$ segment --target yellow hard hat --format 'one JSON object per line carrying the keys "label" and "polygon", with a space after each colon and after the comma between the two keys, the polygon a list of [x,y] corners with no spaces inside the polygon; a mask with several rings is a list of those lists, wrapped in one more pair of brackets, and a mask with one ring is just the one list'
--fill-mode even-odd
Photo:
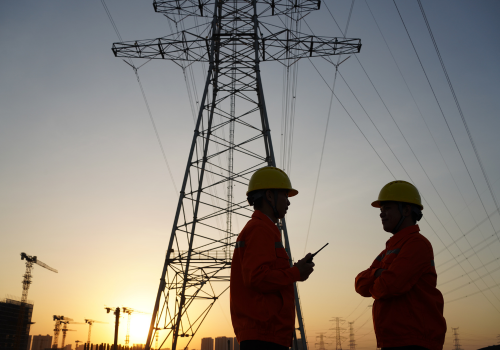
{"label": "yellow hard hat", "polygon": [[297,190],[293,189],[289,178],[286,173],[282,170],[278,168],[272,166],[268,166],[259,169],[253,174],[250,180],[248,188],[246,195],[253,191],[265,189],[284,189],[288,190],[288,197],[292,197],[298,194]]}
{"label": "yellow hard hat", "polygon": [[423,207],[421,202],[421,198],[418,189],[412,184],[408,182],[400,180],[396,180],[389,183],[384,186],[381,190],[379,194],[378,199],[371,204],[373,207],[380,208],[380,202],[388,201],[403,202],[418,205],[422,211]]}

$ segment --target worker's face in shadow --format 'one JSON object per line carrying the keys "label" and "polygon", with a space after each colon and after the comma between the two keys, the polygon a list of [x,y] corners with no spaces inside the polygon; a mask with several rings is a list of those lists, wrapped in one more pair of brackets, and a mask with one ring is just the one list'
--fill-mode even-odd
{"label": "worker's face in shadow", "polygon": [[[290,202],[288,199],[288,190],[277,190],[278,196],[277,194],[276,208],[278,212],[279,218],[277,219],[280,219],[284,217],[287,212]],[[266,195],[270,202],[273,203],[275,202],[275,198],[274,191],[270,190],[266,191]]]}
{"label": "worker's face in shadow", "polygon": [[395,228],[399,221],[401,217],[398,206],[397,202],[382,202],[380,209],[380,217],[382,221],[383,229],[387,232],[391,232]]}

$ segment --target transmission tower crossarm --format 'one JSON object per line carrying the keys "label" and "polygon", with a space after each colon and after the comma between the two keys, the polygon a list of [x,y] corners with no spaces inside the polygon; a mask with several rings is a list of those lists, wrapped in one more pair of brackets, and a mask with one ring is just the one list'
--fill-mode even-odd
{"label": "transmission tower crossarm", "polygon": [[[155,12],[165,14],[173,14],[181,16],[181,17],[194,16],[204,17],[206,15],[213,15],[213,11],[210,11],[209,6],[212,0],[183,0],[181,7],[178,0],[169,0],[159,1],[155,0],[153,4]],[[286,15],[294,12],[311,11],[320,9],[321,0],[262,0],[261,3],[266,4],[260,13],[259,11],[259,16],[267,16]]]}
{"label": "transmission tower crossarm", "polygon": [[[258,39],[258,44],[255,49],[250,51],[239,60],[249,62],[254,61],[251,55],[254,50],[263,61],[278,61],[291,59],[296,60],[303,58],[317,57],[359,53],[361,48],[361,39],[319,36],[301,33],[288,29],[284,29],[275,33],[270,33],[266,36],[259,37],[257,33],[252,34],[240,33],[221,33],[213,31],[213,36],[220,39],[225,36],[228,41],[240,40],[244,42]],[[209,39],[188,31],[184,31],[160,38],[113,43],[112,50],[116,57],[156,59],[162,59],[178,61],[209,62],[210,58]]]}

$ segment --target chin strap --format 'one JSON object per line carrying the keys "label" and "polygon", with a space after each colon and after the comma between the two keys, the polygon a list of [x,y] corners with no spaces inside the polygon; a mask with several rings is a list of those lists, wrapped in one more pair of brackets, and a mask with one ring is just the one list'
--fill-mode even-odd
{"label": "chin strap", "polygon": [[276,189],[275,189],[273,190],[272,190],[274,194],[274,203],[273,205],[265,195],[265,198],[266,200],[273,210],[274,215],[277,221],[278,219],[279,221],[279,215],[277,210],[276,205],[278,198],[278,193]]}
{"label": "chin strap", "polygon": [[398,206],[401,217],[398,223],[394,228],[392,233],[395,234],[399,231],[399,229],[403,222],[405,218],[405,216],[403,214],[403,207],[401,202],[398,202]]}

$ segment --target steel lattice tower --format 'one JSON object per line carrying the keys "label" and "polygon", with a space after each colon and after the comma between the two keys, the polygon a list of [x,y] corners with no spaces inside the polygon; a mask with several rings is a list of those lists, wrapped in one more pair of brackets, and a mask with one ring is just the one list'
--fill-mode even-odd
{"label": "steel lattice tower", "polygon": [[459,327],[453,328],[452,326],[451,330],[452,329],[454,337],[453,342],[453,349],[456,350],[462,350],[460,342],[460,339],[458,338],[459,334],[458,331]]}
{"label": "steel lattice tower", "polygon": [[[359,39],[332,38],[304,34],[260,20],[274,16],[297,16],[320,8],[320,0],[154,0],[155,11],[182,21],[190,17],[208,17],[212,20],[161,38],[115,43],[112,49],[116,57],[156,59],[165,59],[188,64],[205,61],[209,65],[172,229],[145,349],[150,349],[156,333],[160,332],[160,347],[172,336],[172,350],[176,350],[179,337],[193,337],[215,302],[228,288],[232,252],[238,233],[234,228],[239,218],[247,222],[253,212],[247,205],[245,193],[250,176],[256,169],[269,165],[276,166],[261,78],[260,63],[264,61],[280,61],[295,62],[304,57],[326,56],[359,52],[361,44]],[[298,292],[295,285],[296,306],[303,349],[307,348]],[[292,264],[290,249],[285,221],[281,220],[279,226]]]}
{"label": "steel lattice tower", "polygon": [[354,335],[354,329],[353,327],[354,321],[350,322],[348,322],[349,326],[350,335],[349,336],[349,346],[350,350],[355,350],[355,344],[356,346]]}
{"label": "steel lattice tower", "polygon": [[335,331],[335,337],[336,341],[335,342],[336,344],[335,349],[338,350],[342,350],[342,341],[345,337],[341,336],[341,331],[345,330],[346,329],[339,327],[346,322],[345,321],[345,320],[339,317],[335,317],[329,321],[334,322],[335,322],[335,328],[330,329]]}

